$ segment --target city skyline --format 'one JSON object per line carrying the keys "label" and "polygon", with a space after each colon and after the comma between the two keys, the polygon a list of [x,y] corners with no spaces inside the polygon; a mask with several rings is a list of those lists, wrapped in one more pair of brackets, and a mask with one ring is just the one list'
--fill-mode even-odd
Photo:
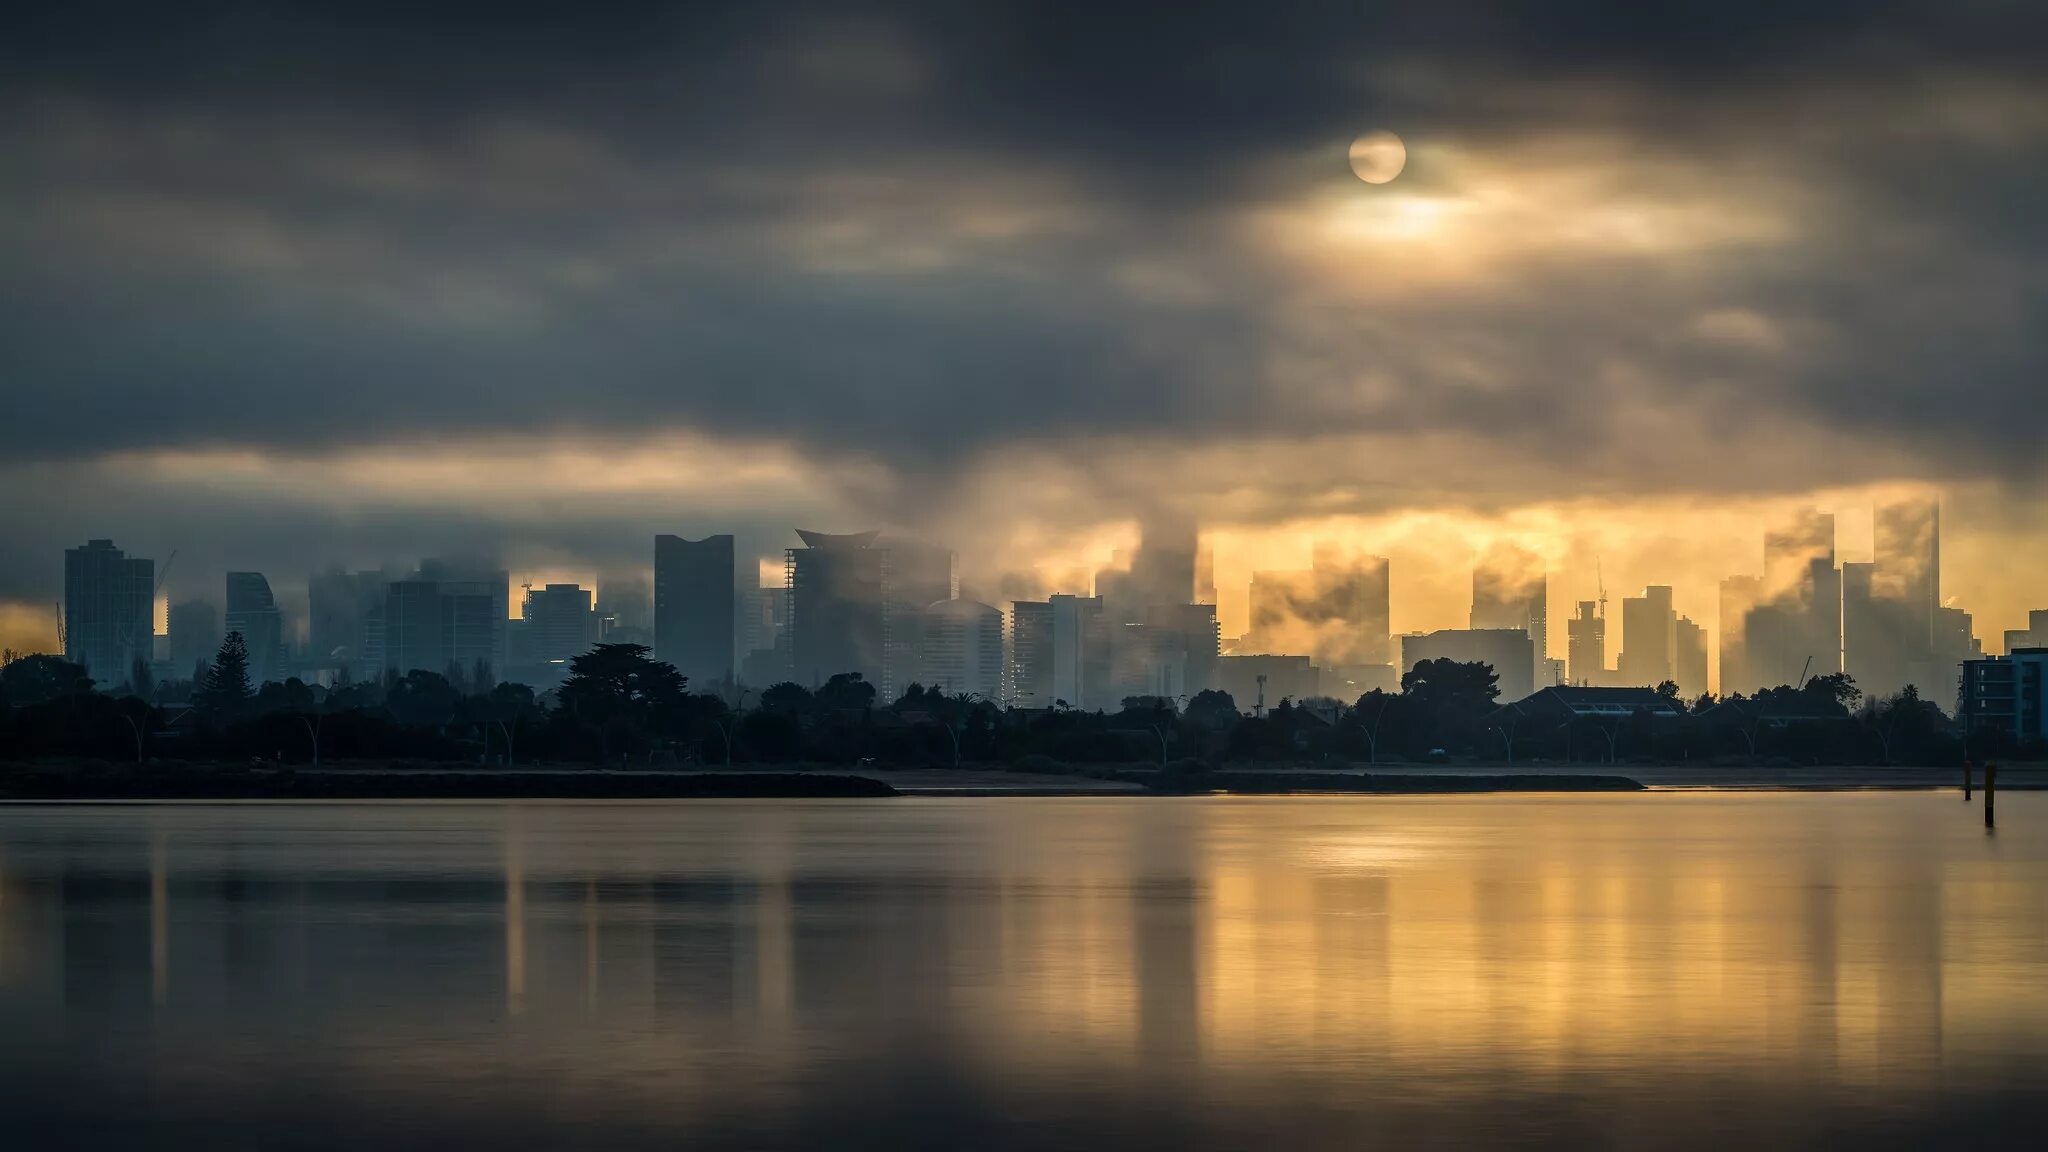
{"label": "city skyline", "polygon": [[[1005,650],[1022,608],[1091,594],[1109,630],[1091,698],[1098,706],[1131,693],[1182,696],[1219,683],[1216,657],[1306,656],[1339,691],[1389,685],[1424,652],[1498,652],[1497,629],[1528,629],[1530,670],[1512,669],[1502,682],[1518,696],[1552,683],[1649,686],[1672,679],[1685,697],[1742,692],[1847,670],[1874,697],[1915,683],[1944,696],[1956,664],[2033,633],[2009,628],[1987,646],[1967,609],[1943,604],[1941,506],[1931,495],[1875,505],[1869,513],[1873,558],[1849,560],[1838,547],[1841,526],[1854,522],[1808,507],[1763,530],[1757,571],[1722,576],[1712,612],[1677,600],[1669,584],[1620,591],[1608,608],[1603,567],[1597,601],[1553,594],[1545,558],[1520,546],[1502,543],[1471,559],[1468,616],[1443,628],[1394,626],[1392,561],[1315,543],[1310,569],[1253,572],[1242,590],[1250,614],[1238,632],[1224,626],[1216,580],[1214,542],[1196,526],[1175,520],[1086,577],[1081,588],[1012,599],[989,595],[959,578],[960,556],[942,545],[871,532],[839,535],[799,529],[775,584],[767,562],[744,564],[728,534],[693,542],[656,534],[649,570],[614,572],[590,583],[524,580],[524,600],[508,595],[515,574],[481,559],[424,559],[410,579],[389,568],[353,574],[336,565],[308,578],[303,615],[275,598],[264,572],[230,571],[224,625],[207,597],[179,598],[175,609],[213,631],[200,641],[169,627],[173,596],[157,576],[156,676],[173,678],[223,630],[244,633],[258,680],[380,665],[402,649],[401,665],[432,670],[488,665],[499,674],[551,681],[582,642],[644,642],[698,685],[791,679],[821,681],[831,670],[860,671],[890,699],[929,674],[923,629],[985,607],[999,614]],[[1008,701],[1048,692],[1052,650],[1035,614],[1021,669],[1003,656],[1000,694]],[[391,624],[427,612],[430,661],[402,644]],[[475,640],[462,641],[450,594],[484,596]],[[1577,637],[1591,613],[1601,640],[1582,652]],[[113,553],[97,539],[66,558]],[[116,567],[156,573],[153,560],[136,557]],[[418,593],[431,597],[432,610],[399,608]],[[74,592],[104,596],[73,571]],[[536,622],[535,604],[564,606]],[[866,576],[837,570],[858,559]]]}

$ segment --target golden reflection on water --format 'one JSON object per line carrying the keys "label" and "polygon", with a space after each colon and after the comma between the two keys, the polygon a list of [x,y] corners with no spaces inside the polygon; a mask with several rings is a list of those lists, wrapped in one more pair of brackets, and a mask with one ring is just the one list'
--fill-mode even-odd
{"label": "golden reflection on water", "polygon": [[1413,1101],[1473,1093],[1473,1084],[1647,1083],[1662,1075],[1912,1093],[2023,1076],[2048,1053],[2048,797],[2012,795],[1996,839],[1946,796],[1840,794],[1378,799],[1035,800],[0,811],[0,1021],[21,1036],[82,1045],[136,1026],[124,1007],[138,978],[154,1011],[146,1035],[178,1078],[229,1065],[260,1079],[266,1059],[285,1057],[393,1094],[512,1075],[545,1077],[521,1091],[683,1112],[772,1099],[825,1070],[917,1058],[991,1079],[1085,1093],[1116,1077],[1201,1075],[1221,1084],[1360,1084]]}

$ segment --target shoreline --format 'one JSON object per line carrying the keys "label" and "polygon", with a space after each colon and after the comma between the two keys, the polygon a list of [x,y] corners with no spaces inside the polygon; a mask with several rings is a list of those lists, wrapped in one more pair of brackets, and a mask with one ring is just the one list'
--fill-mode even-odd
{"label": "shoreline", "polygon": [[[1012,771],[995,765],[954,768],[891,768],[811,764],[734,768],[603,769],[563,766],[504,769],[437,763],[343,764],[319,769],[220,764],[0,763],[0,803],[319,800],[669,800],[729,798],[1056,797],[1195,795],[1329,795],[1396,796],[1715,791],[1961,791],[1961,770],[1863,766],[1813,768],[1638,765],[1582,770],[1570,766],[1428,765],[1225,767],[1186,775],[1124,765],[1078,765],[1073,773]],[[2048,791],[2048,764],[2001,767],[1997,786],[2002,791]]]}

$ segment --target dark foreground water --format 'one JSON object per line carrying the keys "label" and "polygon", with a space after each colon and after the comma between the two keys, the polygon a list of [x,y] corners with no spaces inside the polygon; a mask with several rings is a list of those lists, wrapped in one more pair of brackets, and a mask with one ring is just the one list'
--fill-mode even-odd
{"label": "dark foreground water", "polygon": [[2048,1128],[2048,795],[2006,795],[1995,839],[1953,793],[1566,796],[1537,798],[1139,799],[0,808],[0,1126],[9,1147],[370,1148],[563,1147],[1334,1148],[1500,1145],[1594,1148],[2037,1146]]}

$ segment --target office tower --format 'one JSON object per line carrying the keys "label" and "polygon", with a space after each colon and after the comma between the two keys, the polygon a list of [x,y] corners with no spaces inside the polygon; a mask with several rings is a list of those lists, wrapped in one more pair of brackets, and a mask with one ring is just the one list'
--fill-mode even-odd
{"label": "office tower", "polygon": [[1033,708],[1050,707],[1055,697],[1053,686],[1053,609],[1049,601],[1017,601],[1012,604],[1010,627],[1011,701],[1016,707]]}
{"label": "office tower", "polygon": [[475,571],[446,562],[430,561],[411,579],[388,582],[382,615],[380,645],[385,669],[402,675],[421,670],[468,682],[480,667],[493,679],[504,672],[510,661],[508,619],[505,615],[510,578],[502,571],[476,578],[451,578],[450,573]]}
{"label": "office tower", "polygon": [[1506,543],[1493,545],[1474,568],[1470,626],[1473,630],[1524,629],[1532,639],[1531,683],[1538,677],[1537,661],[1547,656],[1547,578],[1541,558],[1527,549]]}
{"label": "office tower", "polygon": [[1102,598],[1055,594],[1047,599],[1052,617],[1052,692],[1055,700],[1077,709],[1092,711],[1115,706],[1111,700],[1109,626]]}
{"label": "office tower", "polygon": [[1746,640],[1749,616],[1761,599],[1761,581],[1759,577],[1739,575],[1726,577],[1720,582],[1718,616],[1720,662],[1718,682],[1719,695],[1751,694],[1758,690],[1760,683],[1747,658]]}
{"label": "office tower", "polygon": [[[1190,695],[1214,686],[1216,662],[1220,655],[1220,631],[1214,604],[1152,605],[1146,612],[1145,625],[1161,634],[1171,633],[1180,637],[1178,644],[1183,669],[1182,678],[1185,693]],[[1170,642],[1154,639],[1155,647]]]}
{"label": "office tower", "polygon": [[712,535],[696,542],[667,534],[656,536],[653,603],[656,658],[675,666],[688,680],[692,691],[707,692],[733,676],[735,641],[735,576],[734,537],[728,534]]}
{"label": "office tower", "polygon": [[1672,588],[1668,586],[1648,586],[1642,597],[1623,598],[1622,647],[1617,662],[1616,678],[1622,686],[1655,686],[1665,681],[1676,679],[1676,616],[1672,606]]}
{"label": "office tower", "polygon": [[1880,698],[1895,694],[1907,684],[1931,678],[1945,683],[1955,675],[1946,658],[1936,659],[1936,617],[1939,607],[1939,511],[1933,501],[1907,501],[1878,505],[1873,512],[1873,560],[1869,563],[1844,563],[1841,570],[1841,634],[1843,666],[1869,697]]}
{"label": "office tower", "polygon": [[594,593],[577,585],[550,583],[539,590],[527,589],[522,611],[525,639],[522,666],[565,664],[591,649],[597,641],[597,618],[594,608]]}
{"label": "office tower", "polygon": [[1805,508],[1785,526],[1765,535],[1764,572],[1758,602],[1747,615],[1743,646],[1750,676],[1762,686],[1799,685],[1807,678],[1841,671],[1842,576],[1835,564],[1835,517]]}
{"label": "office tower", "polygon": [[879,533],[833,534],[798,529],[805,546],[785,551],[789,595],[788,618],[792,674],[798,683],[813,687],[840,673],[859,673],[880,691],[884,642],[884,552],[875,545]]}
{"label": "office tower", "polygon": [[1602,686],[1608,677],[1605,662],[1605,617],[1598,614],[1598,604],[1594,601],[1582,601],[1576,603],[1576,614],[1568,623],[1568,678],[1575,685]]}
{"label": "office tower", "polygon": [[[651,648],[654,629],[653,586],[645,571],[607,574],[599,577],[595,597],[594,610],[599,617],[610,619],[610,631],[627,636],[645,636]],[[643,642],[623,638],[620,642]]]}
{"label": "office tower", "polygon": [[384,665],[382,646],[382,625],[385,596],[394,576],[382,571],[348,572],[336,566],[308,578],[308,639],[306,662],[315,668],[339,673],[346,670],[352,680],[375,676]]}
{"label": "office tower", "polygon": [[930,604],[926,610],[922,638],[922,683],[950,694],[967,693],[992,702],[1000,702],[1003,650],[1001,613],[991,606],[971,600],[952,599]]}
{"label": "office tower", "polygon": [[218,611],[212,603],[204,600],[192,599],[173,604],[169,607],[167,620],[169,649],[168,655],[172,678],[182,679],[188,677],[196,666],[213,659],[224,636]]}
{"label": "office tower", "polygon": [[923,665],[922,634],[927,618],[926,611],[934,604],[954,599],[959,596],[954,553],[946,548],[894,539],[881,543],[883,579],[883,675],[878,687],[882,699],[894,700],[917,678]]}
{"label": "office tower", "polygon": [[1426,659],[1449,659],[1460,663],[1481,662],[1491,666],[1496,675],[1500,703],[1512,703],[1533,693],[1535,675],[1534,642],[1526,628],[1446,629],[1425,634],[1419,633],[1401,636],[1401,670],[1404,674]]}
{"label": "office tower", "polygon": [[130,680],[132,666],[139,661],[147,664],[153,656],[155,571],[153,560],[129,557],[109,540],[101,539],[65,551],[64,647],[66,660],[83,665],[102,690],[109,690]]}
{"label": "office tower", "polygon": [[227,632],[241,634],[248,656],[248,673],[252,686],[285,679],[285,661],[281,615],[267,580],[260,572],[227,572],[225,580],[225,628]]}
{"label": "office tower", "polygon": [[1112,627],[1110,634],[1110,689],[1102,706],[1106,709],[1120,707],[1123,700],[1133,697],[1153,697],[1173,701],[1187,694],[1187,637],[1177,629],[1144,623],[1128,623]]}
{"label": "office tower", "polygon": [[1679,687],[1681,697],[1688,701],[1693,701],[1709,691],[1709,671],[1708,646],[1704,627],[1684,616],[1678,616],[1674,626],[1674,671],[1673,678]]}
{"label": "office tower", "polygon": [[1213,605],[1217,603],[1217,591],[1214,574],[1214,556],[1213,547],[1206,542],[1200,542],[1197,547],[1195,574],[1195,603]]}

